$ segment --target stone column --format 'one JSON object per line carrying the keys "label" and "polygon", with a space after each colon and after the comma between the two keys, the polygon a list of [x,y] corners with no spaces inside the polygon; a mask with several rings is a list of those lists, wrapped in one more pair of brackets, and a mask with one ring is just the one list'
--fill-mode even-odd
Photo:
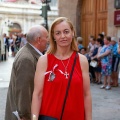
{"label": "stone column", "polygon": [[62,17],[68,17],[72,22],[75,28],[76,31],[76,26],[78,26],[76,22],[77,15],[76,14],[77,10],[77,6],[78,0],[59,0],[58,8],[59,16]]}

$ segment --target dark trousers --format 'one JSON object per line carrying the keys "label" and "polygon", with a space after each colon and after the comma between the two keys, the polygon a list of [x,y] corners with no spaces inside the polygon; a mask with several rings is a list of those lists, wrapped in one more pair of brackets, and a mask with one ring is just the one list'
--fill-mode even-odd
{"label": "dark trousers", "polygon": [[9,53],[9,45],[6,45],[6,48]]}
{"label": "dark trousers", "polygon": [[1,61],[7,60],[6,59],[6,44],[5,46],[5,54],[2,54],[1,57]]}

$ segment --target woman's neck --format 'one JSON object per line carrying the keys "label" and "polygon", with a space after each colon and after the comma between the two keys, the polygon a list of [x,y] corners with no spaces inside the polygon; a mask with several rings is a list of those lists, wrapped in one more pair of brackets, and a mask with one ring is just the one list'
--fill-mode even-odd
{"label": "woman's neck", "polygon": [[59,59],[66,59],[70,57],[73,51],[74,50],[72,50],[69,48],[70,49],[64,48],[60,49],[57,49],[54,55]]}

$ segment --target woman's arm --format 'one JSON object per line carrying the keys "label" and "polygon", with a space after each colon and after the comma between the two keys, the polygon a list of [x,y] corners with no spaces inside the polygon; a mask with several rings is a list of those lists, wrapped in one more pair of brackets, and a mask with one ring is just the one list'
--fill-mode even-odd
{"label": "woman's arm", "polygon": [[[43,93],[44,79],[45,75],[44,74],[47,68],[47,55],[43,55],[45,56],[41,56],[38,61],[35,75],[34,82],[34,88],[32,100],[31,110],[32,116],[32,120],[38,120],[39,113],[41,105],[42,97]],[[36,119],[33,119],[33,115],[37,116],[36,117]]]}
{"label": "woman's arm", "polygon": [[117,50],[120,55],[120,43],[119,41],[118,49]]}
{"label": "woman's arm", "polygon": [[97,59],[98,54],[99,54],[102,47],[99,47],[96,55],[92,57],[91,56],[91,60]]}
{"label": "woman's arm", "polygon": [[88,62],[85,56],[79,54],[81,69],[82,69],[83,83],[84,96],[84,100],[85,112],[85,120],[92,120],[92,101],[91,97],[90,84],[89,71]]}
{"label": "woman's arm", "polygon": [[108,50],[106,51],[102,54],[100,54],[96,57],[99,59],[104,57],[110,54],[111,52],[111,50]]}
{"label": "woman's arm", "polygon": [[97,55],[96,55],[92,57],[91,56],[91,60],[95,60],[93,59],[97,58]]}

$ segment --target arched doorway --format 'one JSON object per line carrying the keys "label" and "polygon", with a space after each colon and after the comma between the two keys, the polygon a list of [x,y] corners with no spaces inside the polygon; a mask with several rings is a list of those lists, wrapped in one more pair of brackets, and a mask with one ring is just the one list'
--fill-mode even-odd
{"label": "arched doorway", "polygon": [[18,23],[14,23],[10,26],[9,27],[9,34],[16,34],[21,32],[22,30],[21,31],[21,27]]}
{"label": "arched doorway", "polygon": [[98,34],[104,32],[106,35],[107,33],[107,13],[108,9],[107,4],[107,0],[83,0],[82,4],[81,13],[81,35],[84,39],[83,45],[84,44],[86,46],[87,46],[89,41],[88,42],[88,37],[91,35],[95,36],[96,38]]}

